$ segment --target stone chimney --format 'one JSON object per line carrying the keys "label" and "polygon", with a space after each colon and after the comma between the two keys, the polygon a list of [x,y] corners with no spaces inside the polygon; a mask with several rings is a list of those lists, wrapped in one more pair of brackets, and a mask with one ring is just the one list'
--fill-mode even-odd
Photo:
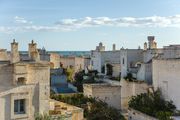
{"label": "stone chimney", "polygon": [[156,48],[155,45],[155,37],[153,36],[149,36],[147,37],[148,39],[149,49],[155,49]]}
{"label": "stone chimney", "polygon": [[102,47],[103,45],[103,43],[101,41],[99,44],[99,47]]}
{"label": "stone chimney", "polygon": [[15,63],[20,61],[20,58],[18,48],[18,44],[15,40],[14,38],[13,41],[11,44],[11,60],[10,58],[11,62],[11,63]]}
{"label": "stone chimney", "polygon": [[37,49],[37,45],[38,44],[34,43],[33,39],[30,44],[29,42],[29,50],[28,51],[29,57],[31,60],[38,61],[40,60],[40,56],[38,50]]}
{"label": "stone chimney", "polygon": [[154,42],[154,48],[157,48],[157,42]]}
{"label": "stone chimney", "polygon": [[145,42],[144,45],[144,50],[147,50],[147,42]]}
{"label": "stone chimney", "polygon": [[105,51],[105,45],[104,47],[102,41],[101,43],[100,41],[99,46],[96,46],[96,50],[99,51]]}
{"label": "stone chimney", "polygon": [[113,51],[117,50],[116,49],[116,45],[114,43],[113,45]]}

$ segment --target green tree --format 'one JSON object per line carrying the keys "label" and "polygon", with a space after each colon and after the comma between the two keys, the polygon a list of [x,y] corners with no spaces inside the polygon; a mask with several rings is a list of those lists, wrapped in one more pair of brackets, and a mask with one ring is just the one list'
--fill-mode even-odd
{"label": "green tree", "polygon": [[71,82],[73,81],[74,70],[73,66],[71,66],[66,69],[67,80]]}
{"label": "green tree", "polygon": [[85,72],[83,71],[79,71],[81,72],[76,73],[74,77],[75,81],[74,82],[75,87],[76,86],[78,91],[81,92],[83,92],[83,77],[85,74]]}

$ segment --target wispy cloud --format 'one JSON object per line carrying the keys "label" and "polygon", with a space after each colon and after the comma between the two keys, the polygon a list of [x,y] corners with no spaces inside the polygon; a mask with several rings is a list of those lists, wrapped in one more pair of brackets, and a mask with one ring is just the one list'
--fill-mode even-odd
{"label": "wispy cloud", "polygon": [[173,16],[163,17],[159,16],[143,17],[142,18],[128,17],[117,18],[101,17],[94,18],[88,17],[83,18],[79,19],[65,19],[58,22],[56,22],[56,25],[72,28],[82,28],[86,27],[101,26],[109,26],[126,27],[180,27],[180,15],[177,15]]}
{"label": "wispy cloud", "polygon": [[15,23],[26,24],[32,24],[32,21],[29,21],[22,17],[16,16],[14,17]]}
{"label": "wispy cloud", "polygon": [[88,17],[76,19],[64,19],[56,22],[52,25],[48,26],[49,25],[40,25],[32,24],[32,22],[25,19],[17,16],[14,18],[16,23],[21,23],[21,25],[17,26],[10,26],[8,27],[0,26],[0,32],[9,33],[17,32],[36,31],[52,31],[56,32],[63,31],[70,31],[79,29],[83,28],[94,27],[108,26],[113,27],[173,27],[180,28],[180,15],[173,15],[175,16],[170,16],[164,17],[160,16],[140,17],[125,17],[117,18],[101,17],[91,18],[93,17]]}

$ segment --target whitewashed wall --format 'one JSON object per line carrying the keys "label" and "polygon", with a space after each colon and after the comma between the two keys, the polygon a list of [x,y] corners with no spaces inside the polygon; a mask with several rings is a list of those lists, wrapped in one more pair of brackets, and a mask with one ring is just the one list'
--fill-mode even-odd
{"label": "whitewashed wall", "polygon": [[161,89],[164,96],[167,100],[172,100],[178,109],[180,110],[180,93],[179,95],[180,87],[180,60],[178,59],[171,59],[167,60],[163,59],[165,60],[153,60],[153,85],[155,88],[156,89],[159,87]]}

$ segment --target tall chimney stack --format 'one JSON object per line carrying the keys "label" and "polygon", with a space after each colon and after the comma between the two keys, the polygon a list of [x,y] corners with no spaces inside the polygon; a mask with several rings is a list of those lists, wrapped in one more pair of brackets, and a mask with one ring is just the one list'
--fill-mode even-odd
{"label": "tall chimney stack", "polygon": [[154,47],[155,37],[153,36],[148,36],[147,39],[148,39],[149,49],[153,49]]}
{"label": "tall chimney stack", "polygon": [[145,42],[144,45],[144,50],[145,50],[149,49],[147,47],[147,42]]}
{"label": "tall chimney stack", "polygon": [[18,44],[15,40],[14,38],[13,41],[11,44],[11,63],[15,63],[20,61],[20,58],[18,48]]}
{"label": "tall chimney stack", "polygon": [[113,51],[117,50],[116,49],[116,45],[114,43],[113,45]]}
{"label": "tall chimney stack", "polygon": [[30,44],[29,42],[29,51],[28,49],[29,54],[28,52],[30,59],[31,59],[35,61],[39,61],[40,59],[39,53],[37,49],[37,45],[38,44],[34,43],[33,39]]}

